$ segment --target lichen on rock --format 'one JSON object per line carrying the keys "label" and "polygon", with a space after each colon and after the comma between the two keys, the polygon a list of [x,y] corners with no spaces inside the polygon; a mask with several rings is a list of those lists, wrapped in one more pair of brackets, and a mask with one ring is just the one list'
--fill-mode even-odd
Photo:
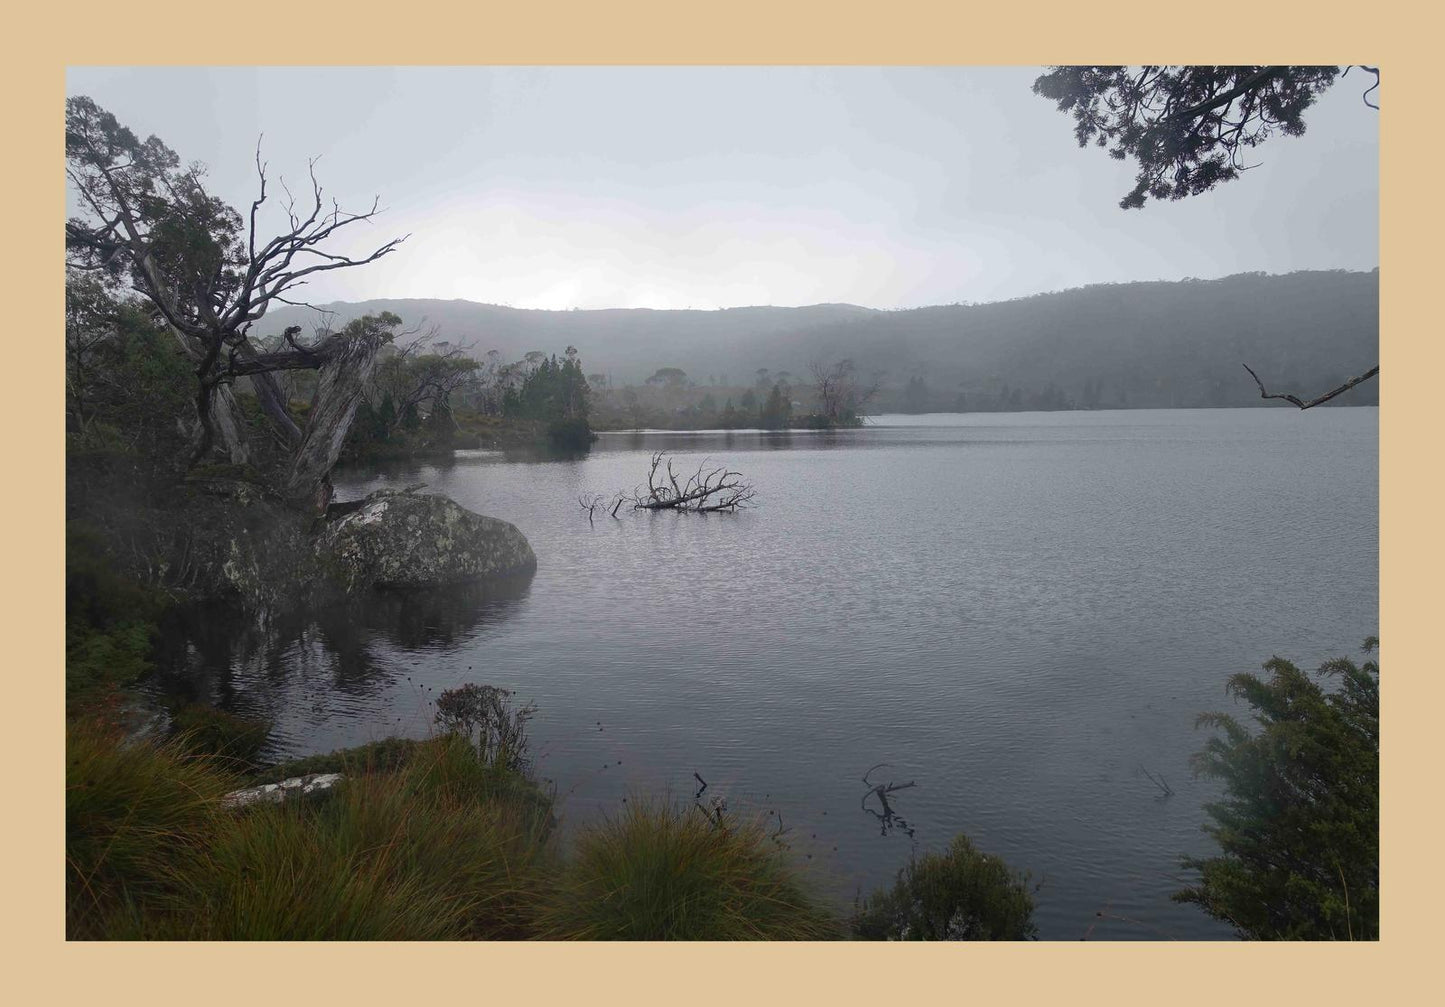
{"label": "lichen on rock", "polygon": [[434,587],[519,576],[535,572],[537,558],[522,532],[510,523],[471,512],[443,496],[381,489],[327,524],[316,541],[315,555],[328,576],[340,582],[349,594],[364,586],[400,589]]}
{"label": "lichen on rock", "polygon": [[328,773],[289,778],[278,783],[269,783],[230,792],[222,797],[223,806],[235,808],[243,807],[258,803],[280,803],[290,799],[310,797],[330,792],[344,777],[339,773]]}
{"label": "lichen on rock", "polygon": [[279,497],[239,480],[193,480],[186,495],[170,508],[155,512],[147,525],[153,533],[150,568],[135,571],[142,582],[157,576],[176,599],[202,604],[217,602],[233,606],[264,623],[279,614],[360,599],[374,588],[412,590],[455,587],[466,584],[500,585],[529,577],[536,569],[536,557],[524,535],[511,523],[470,512],[446,497],[395,490],[379,490],[362,500],[331,506],[326,517],[316,519],[287,506]]}

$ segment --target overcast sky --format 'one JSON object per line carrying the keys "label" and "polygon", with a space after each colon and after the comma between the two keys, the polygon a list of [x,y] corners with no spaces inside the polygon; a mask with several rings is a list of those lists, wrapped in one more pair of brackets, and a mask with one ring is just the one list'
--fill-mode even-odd
{"label": "overcast sky", "polygon": [[1378,114],[1359,100],[1368,83],[1349,75],[1307,113],[1305,137],[1275,137],[1254,151],[1261,166],[1201,197],[1124,212],[1116,204],[1132,184],[1134,168],[1074,142],[1071,119],[1029,89],[1040,68],[147,68],[70,68],[67,94],[88,94],[141,136],[156,134],[183,158],[207,164],[212,192],[243,208],[255,194],[254,151],[259,134],[269,170],[303,194],[307,157],[319,155],[318,178],[346,209],[364,208],[379,194],[386,213],[353,229],[362,244],[410,232],[400,251],[367,267],[328,273],[302,292],[314,302],[388,297],[458,298],[530,308],[690,307],[847,302],[882,308],[997,300],[1092,283],[1378,266]]}

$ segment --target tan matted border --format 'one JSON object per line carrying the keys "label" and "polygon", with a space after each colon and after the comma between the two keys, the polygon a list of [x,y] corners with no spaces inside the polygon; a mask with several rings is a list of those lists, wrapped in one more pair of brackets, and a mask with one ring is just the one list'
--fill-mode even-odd
{"label": "tan matted border", "polygon": [[[205,5],[170,1],[123,5],[80,0],[10,14],[10,55],[3,68],[6,106],[4,285],[9,301],[3,393],[6,467],[5,694],[8,783],[5,806],[4,948],[15,1002],[97,1004],[409,1003],[422,1000],[519,1005],[563,1003],[963,1003],[1387,1003],[1439,985],[1429,958],[1438,928],[1435,805],[1440,789],[1434,745],[1442,663],[1428,638],[1441,608],[1439,536],[1435,526],[1444,421],[1433,388],[1442,378],[1439,325],[1429,303],[1439,286],[1438,89],[1425,73],[1435,68],[1441,18],[1396,4],[1218,2],[1184,7],[1139,3],[881,3],[735,0],[729,3],[329,3]],[[1381,425],[1381,636],[1390,655],[1384,705],[1383,941],[1361,946],[1168,945],[893,946],[885,945],[73,945],[63,942],[63,656],[62,210],[62,102],[66,64],[583,63],[1039,64],[1061,62],[1345,63],[1352,59],[1382,66],[1382,379],[1388,389]]]}

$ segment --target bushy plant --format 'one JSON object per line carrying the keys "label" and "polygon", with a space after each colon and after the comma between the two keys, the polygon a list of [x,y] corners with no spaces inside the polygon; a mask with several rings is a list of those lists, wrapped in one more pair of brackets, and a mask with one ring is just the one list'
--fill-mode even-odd
{"label": "bushy plant", "polygon": [[547,436],[549,444],[558,450],[580,452],[585,452],[598,437],[592,431],[585,416],[555,420],[547,425]]}
{"label": "bushy plant", "polygon": [[154,645],[158,632],[157,621],[163,612],[167,601],[161,593],[139,585],[118,574],[98,531],[81,521],[68,521],[66,531],[66,690],[68,701],[81,702],[98,690],[132,684],[151,670]]}
{"label": "bushy plant", "polygon": [[[1195,771],[1224,781],[1225,796],[1204,808],[1211,822],[1203,827],[1222,849],[1218,857],[1185,859],[1185,866],[1198,872],[1198,881],[1175,896],[1234,926],[1242,937],[1258,939],[1377,939],[1379,926],[1379,666],[1371,659],[1358,666],[1343,657],[1323,664],[1318,673],[1339,683],[1330,693],[1289,661],[1276,657],[1265,663],[1268,679],[1245,673],[1230,678],[1227,690],[1251,706],[1259,730],[1252,733],[1227,713],[1204,714],[1198,722],[1219,732],[1195,758]],[[1364,643],[1367,655],[1378,645],[1373,637]]]}
{"label": "bushy plant", "polygon": [[799,871],[760,825],[707,817],[696,811],[656,802],[633,800],[620,815],[584,829],[540,918],[540,935],[554,939],[621,940],[658,940],[821,939],[838,935],[838,926],[824,904],[811,893]]}
{"label": "bushy plant", "polygon": [[214,757],[240,772],[253,768],[269,737],[272,725],[266,720],[241,717],[209,705],[194,703],[182,706],[171,714],[171,729],[179,744],[188,751]]}
{"label": "bushy plant", "polygon": [[900,871],[894,888],[873,893],[852,919],[852,931],[860,938],[878,940],[1025,940],[1038,936],[1032,919],[1033,903],[1027,875],[1015,874],[1002,859],[979,851],[966,835],[959,834],[946,851],[916,857]]}
{"label": "bushy plant", "polygon": [[512,692],[492,686],[469,683],[457,688],[443,691],[436,700],[435,723],[441,731],[462,736],[475,745],[479,761],[485,766],[523,773],[528,767],[526,725],[537,710],[531,703],[514,708],[511,703]]}

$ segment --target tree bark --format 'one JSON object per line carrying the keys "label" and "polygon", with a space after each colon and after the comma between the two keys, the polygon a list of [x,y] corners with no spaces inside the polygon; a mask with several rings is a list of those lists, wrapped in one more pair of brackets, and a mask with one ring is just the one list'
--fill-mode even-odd
{"label": "tree bark", "polygon": [[287,407],[286,397],[274,372],[263,372],[249,376],[258,401],[278,435],[287,447],[293,449],[300,444],[303,436],[302,431],[291,416]]}
{"label": "tree bark", "polygon": [[230,385],[223,384],[215,387],[211,399],[210,417],[213,430],[218,441],[218,447],[223,450],[229,462],[234,465],[243,465],[250,461],[250,453],[245,434],[245,425]]}
{"label": "tree bark", "polygon": [[378,351],[386,341],[386,333],[372,332],[339,341],[319,372],[315,404],[297,450],[284,487],[284,496],[294,506],[323,513],[331,498],[330,471],[337,461],[366,383],[374,370]]}

